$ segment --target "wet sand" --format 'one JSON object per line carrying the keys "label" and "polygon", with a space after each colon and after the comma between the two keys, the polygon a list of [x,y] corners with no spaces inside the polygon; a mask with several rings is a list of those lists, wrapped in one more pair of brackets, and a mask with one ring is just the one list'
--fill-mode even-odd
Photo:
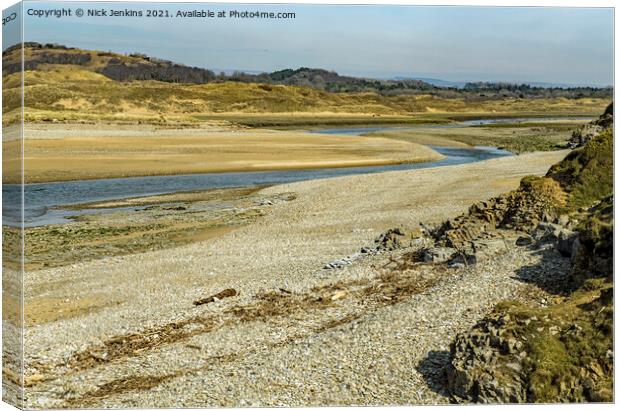
{"label": "wet sand", "polygon": [[[125,127],[118,130],[90,128],[86,126],[75,126],[50,130],[27,130],[24,151],[26,183],[143,176],[205,173],[371,166],[433,161],[444,157],[426,146],[409,142],[373,137],[358,137],[309,134],[304,132],[236,129],[216,126],[210,128],[164,129]],[[15,167],[21,147],[20,140],[2,142],[6,155],[3,159],[4,168]],[[4,183],[16,183],[9,174],[5,179]]]}

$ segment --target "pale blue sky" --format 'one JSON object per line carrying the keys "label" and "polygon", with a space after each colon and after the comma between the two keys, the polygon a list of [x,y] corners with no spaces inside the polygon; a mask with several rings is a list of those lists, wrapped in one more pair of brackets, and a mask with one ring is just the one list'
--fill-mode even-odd
{"label": "pale blue sky", "polygon": [[[157,19],[118,17],[25,18],[25,41],[61,43],[70,46],[119,52],[140,52],[186,64],[213,69],[234,69],[267,71],[304,66],[325,68],[349,75],[379,77],[407,76],[430,77],[459,81],[487,80],[492,81],[537,81],[561,83],[611,85],[613,80],[613,10],[588,8],[528,8],[472,7],[275,5],[269,6],[218,4],[170,4],[152,4],[159,9],[178,10],[259,10],[295,12],[297,18],[290,20],[195,19]],[[145,10],[150,7],[142,3],[96,3],[26,2],[23,10],[68,7]]]}

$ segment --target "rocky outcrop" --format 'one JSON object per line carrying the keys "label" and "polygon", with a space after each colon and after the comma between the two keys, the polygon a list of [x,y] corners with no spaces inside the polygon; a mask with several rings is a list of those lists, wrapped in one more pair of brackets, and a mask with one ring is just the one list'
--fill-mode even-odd
{"label": "rocky outcrop", "polygon": [[520,233],[529,235],[535,232],[540,223],[556,221],[560,218],[558,210],[565,203],[565,194],[559,183],[551,179],[535,177],[527,177],[522,180],[519,189],[504,195],[472,205],[467,213],[446,221],[429,233],[436,245],[427,249],[422,255],[423,260],[429,262],[448,262],[452,264],[474,264],[504,251],[519,241]]}
{"label": "rocky outcrop", "polygon": [[450,348],[451,362],[446,371],[448,387],[453,396],[460,401],[464,401],[484,403],[521,403],[527,401],[527,391],[523,383],[523,360],[527,355],[523,342],[507,331],[504,327],[511,319],[509,315],[502,315],[480,322],[466,333],[458,335]]}
{"label": "rocky outcrop", "polygon": [[612,127],[613,123],[613,103],[611,103],[600,117],[585,125],[573,132],[571,137],[567,143],[567,147],[572,149],[584,146],[590,140],[604,131]]}
{"label": "rocky outcrop", "polygon": [[579,234],[572,244],[571,254],[574,264],[571,274],[571,281],[577,286],[592,278],[604,278],[608,281],[613,282],[613,196],[609,196],[588,210],[588,216],[579,228]]}
{"label": "rocky outcrop", "polygon": [[451,345],[450,352],[451,359],[446,371],[448,389],[456,402],[500,403],[551,402],[608,402],[613,400],[613,346],[612,342],[613,306],[612,302],[613,288],[592,292],[595,300],[583,306],[571,299],[553,308],[534,310],[516,304],[500,308],[466,332],[458,335]]}
{"label": "rocky outcrop", "polygon": [[391,251],[396,250],[402,248],[406,245],[406,235],[404,231],[400,228],[394,228],[387,231],[378,236],[374,241],[376,251]]}
{"label": "rocky outcrop", "polygon": [[[561,162],[552,167],[545,178],[525,178],[518,191],[472,206],[467,214],[445,223],[433,233],[438,243],[461,248],[503,231],[521,232],[515,244],[540,249],[550,257],[544,257],[540,267],[533,268],[542,273],[535,284],[557,295],[551,304],[512,302],[499,303],[492,313],[466,332],[457,335],[450,347],[450,360],[446,368],[447,387],[455,402],[479,402],[479,403],[568,402],[613,402],[613,137],[609,129],[612,127],[612,105],[595,125],[608,130],[585,140],[585,146],[572,152]],[[552,272],[545,271],[544,258],[563,259],[569,264],[569,272],[555,277]]]}

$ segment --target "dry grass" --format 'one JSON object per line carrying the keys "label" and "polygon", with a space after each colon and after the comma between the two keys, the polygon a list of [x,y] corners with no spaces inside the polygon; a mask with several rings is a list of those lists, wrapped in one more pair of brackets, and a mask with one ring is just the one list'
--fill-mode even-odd
{"label": "dry grass", "polygon": [[[177,84],[153,81],[138,81],[123,83],[110,80],[86,67],[65,65],[47,65],[36,71],[26,71],[24,95],[26,121],[42,122],[73,121],[121,121],[163,123],[170,121],[199,121],[201,116],[228,113],[244,116],[256,114],[317,113],[357,114],[371,117],[425,115],[449,117],[454,114],[465,115],[500,115],[509,113],[515,115],[594,114],[603,110],[609,101],[589,98],[575,99],[556,98],[550,99],[513,99],[478,101],[467,101],[461,98],[449,99],[426,95],[385,96],[374,93],[330,93],[306,87],[276,85],[268,87],[260,84],[230,82],[195,85],[189,84]],[[4,78],[3,101],[4,125],[18,120],[21,101],[18,72]]]}
{"label": "dry grass", "polygon": [[[284,289],[261,292],[254,296],[250,302],[243,304],[235,304],[221,313],[199,315],[187,319],[150,328],[143,331],[113,337],[104,341],[102,345],[93,346],[75,354],[68,364],[72,369],[81,370],[95,367],[100,364],[138,355],[165,345],[187,340],[192,337],[241,322],[264,321],[285,316],[290,317],[300,313],[315,313],[342,303],[371,307],[398,303],[404,299],[427,290],[449,274],[445,268],[422,263],[412,263],[409,257],[393,261],[396,265],[382,269],[374,279],[364,279],[333,283],[313,288],[306,293],[294,293]],[[313,331],[321,332],[357,319],[359,315],[350,313],[341,318],[329,320]],[[238,291],[230,289],[222,291],[234,299],[238,295]]]}

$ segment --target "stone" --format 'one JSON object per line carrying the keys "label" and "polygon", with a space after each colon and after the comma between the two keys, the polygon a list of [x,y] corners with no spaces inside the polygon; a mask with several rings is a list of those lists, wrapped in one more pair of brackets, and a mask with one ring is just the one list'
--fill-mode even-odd
{"label": "stone", "polygon": [[525,246],[530,245],[534,242],[533,241],[532,237],[528,236],[521,236],[517,238],[516,243],[517,246]]}
{"label": "stone", "polygon": [[442,263],[448,261],[456,254],[456,250],[454,248],[446,247],[431,247],[423,250],[423,260],[426,262],[438,263]]}
{"label": "stone", "polygon": [[535,241],[539,244],[551,242],[555,242],[560,230],[563,229],[561,226],[548,222],[541,222],[535,229],[532,235]]}
{"label": "stone", "polygon": [[568,215],[563,214],[565,215],[560,215],[557,219],[557,224],[558,224],[564,227],[568,226],[570,220],[568,216]]}
{"label": "stone", "polygon": [[391,251],[396,250],[402,248],[406,245],[404,241],[405,234],[402,229],[398,228],[394,228],[389,230],[377,237],[374,241],[376,245],[376,251]]}
{"label": "stone", "polygon": [[567,229],[561,229],[557,234],[557,244],[556,248],[561,254],[567,257],[572,257],[574,244],[578,237],[578,233]]}
{"label": "stone", "polygon": [[522,371],[522,367],[520,363],[514,362],[509,363],[505,364],[505,367],[517,373],[519,373]]}

